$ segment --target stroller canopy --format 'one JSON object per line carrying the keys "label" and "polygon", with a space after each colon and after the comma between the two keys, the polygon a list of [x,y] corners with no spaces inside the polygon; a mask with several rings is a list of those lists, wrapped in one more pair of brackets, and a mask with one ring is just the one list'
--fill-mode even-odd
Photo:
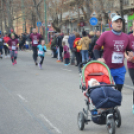
{"label": "stroller canopy", "polygon": [[84,66],[84,67],[82,71],[82,74],[83,82],[86,83],[86,87],[88,87],[88,81],[92,78],[94,78],[100,82],[102,82],[108,84],[113,84],[112,77],[109,69],[107,65],[101,62],[97,61],[93,61],[88,63]]}

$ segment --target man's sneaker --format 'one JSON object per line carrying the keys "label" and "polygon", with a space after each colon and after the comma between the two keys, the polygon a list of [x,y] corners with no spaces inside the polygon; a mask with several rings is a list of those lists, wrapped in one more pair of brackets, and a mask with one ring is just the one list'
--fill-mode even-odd
{"label": "man's sneaker", "polygon": [[14,64],[17,64],[17,61],[15,59]]}
{"label": "man's sneaker", "polygon": [[133,115],[134,113],[134,105],[133,103],[132,109]]}
{"label": "man's sneaker", "polygon": [[36,67],[38,64],[36,61],[35,63]]}
{"label": "man's sneaker", "polygon": [[57,60],[57,62],[61,62],[61,60]]}
{"label": "man's sneaker", "polygon": [[13,67],[15,64],[16,63],[12,63]]}

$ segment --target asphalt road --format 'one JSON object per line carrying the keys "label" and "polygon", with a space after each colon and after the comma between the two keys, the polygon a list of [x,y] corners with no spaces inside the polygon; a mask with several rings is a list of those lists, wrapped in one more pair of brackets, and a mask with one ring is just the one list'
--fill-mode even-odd
{"label": "asphalt road", "polygon": [[[6,58],[0,59],[0,134],[107,134],[106,126],[101,126],[97,125],[92,122],[85,126],[85,128],[83,131],[79,131],[77,124],[77,115],[79,111],[82,111],[83,107],[85,107],[84,97],[81,90],[79,88],[80,76],[79,78],[78,70],[75,66],[71,66],[65,67],[63,63],[57,63],[55,59],[51,59],[49,51],[46,55],[43,66],[43,70],[39,70],[39,68],[34,65],[32,58],[32,51],[24,52],[19,51],[18,62],[16,66],[12,66],[10,59]],[[132,113],[132,92],[133,86],[128,74],[127,72],[126,77],[125,85],[123,91],[123,99],[122,106],[119,108],[121,113],[122,119],[122,124],[121,128],[117,129],[116,134],[134,134],[134,116]]]}

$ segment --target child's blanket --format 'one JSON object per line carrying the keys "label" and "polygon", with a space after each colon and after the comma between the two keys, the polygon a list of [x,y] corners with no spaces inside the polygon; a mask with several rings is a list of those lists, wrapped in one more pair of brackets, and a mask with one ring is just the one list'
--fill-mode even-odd
{"label": "child's blanket", "polygon": [[90,97],[92,99],[93,103],[97,109],[100,108],[111,108],[116,106],[120,106],[121,104],[122,96],[120,92],[120,91],[117,90],[111,87],[101,87],[99,88],[98,88],[91,90]]}

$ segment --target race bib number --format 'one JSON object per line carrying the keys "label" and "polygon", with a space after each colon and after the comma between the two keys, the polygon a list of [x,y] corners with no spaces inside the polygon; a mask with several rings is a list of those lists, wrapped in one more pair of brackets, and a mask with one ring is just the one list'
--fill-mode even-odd
{"label": "race bib number", "polygon": [[16,50],[16,46],[12,46],[12,50]]}
{"label": "race bib number", "polygon": [[38,44],[38,41],[37,40],[33,40],[33,44]]}
{"label": "race bib number", "polygon": [[124,58],[124,54],[119,52],[114,52],[112,56],[112,63],[123,63]]}
{"label": "race bib number", "polygon": [[38,51],[39,56],[40,55],[43,55],[43,51]]}

